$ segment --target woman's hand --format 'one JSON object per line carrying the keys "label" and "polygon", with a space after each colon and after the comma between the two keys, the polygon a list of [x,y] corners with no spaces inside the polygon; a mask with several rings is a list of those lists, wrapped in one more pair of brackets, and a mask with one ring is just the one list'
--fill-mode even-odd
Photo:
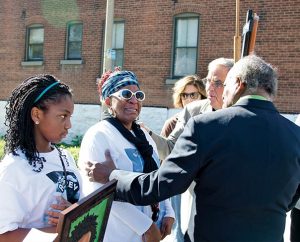
{"label": "woman's hand", "polygon": [[64,210],[73,204],[71,204],[71,203],[66,200],[61,196],[56,196],[56,202],[50,205],[50,207],[47,213],[49,215],[48,220],[48,224],[55,226],[57,226],[59,220],[59,216],[60,212]]}
{"label": "woman's hand", "polygon": [[162,236],[161,239],[162,240],[168,235],[171,233],[171,230],[174,222],[174,218],[170,217],[164,217],[162,223],[160,231]]}
{"label": "woman's hand", "polygon": [[152,223],[150,227],[143,235],[143,242],[159,242],[161,239],[161,234],[158,228],[155,223]]}

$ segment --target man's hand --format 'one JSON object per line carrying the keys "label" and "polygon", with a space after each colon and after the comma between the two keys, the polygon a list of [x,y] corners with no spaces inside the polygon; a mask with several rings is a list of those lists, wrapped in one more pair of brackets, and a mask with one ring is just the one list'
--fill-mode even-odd
{"label": "man's hand", "polygon": [[160,231],[162,236],[161,240],[163,240],[167,235],[171,234],[171,230],[174,222],[174,218],[170,217],[164,217],[162,223]]}
{"label": "man's hand", "polygon": [[111,151],[107,150],[105,152],[105,161],[101,163],[97,163],[88,161],[86,164],[85,170],[87,175],[88,175],[90,181],[97,182],[104,184],[108,182],[109,181],[109,177],[112,171],[116,168],[110,154],[110,152]]}
{"label": "man's hand", "polygon": [[150,227],[143,235],[143,242],[159,242],[161,239],[161,234],[158,228],[155,223],[152,223]]}

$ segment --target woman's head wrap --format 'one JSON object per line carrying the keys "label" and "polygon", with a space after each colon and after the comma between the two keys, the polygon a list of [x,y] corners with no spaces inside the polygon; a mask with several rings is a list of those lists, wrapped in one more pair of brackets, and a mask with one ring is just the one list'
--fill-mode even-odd
{"label": "woman's head wrap", "polygon": [[129,71],[123,71],[117,70],[113,72],[108,73],[110,74],[108,76],[106,73],[106,79],[104,79],[97,85],[100,85],[99,90],[102,100],[104,100],[112,94],[116,92],[123,87],[129,85],[136,85],[139,89],[139,84],[136,76],[133,72]]}

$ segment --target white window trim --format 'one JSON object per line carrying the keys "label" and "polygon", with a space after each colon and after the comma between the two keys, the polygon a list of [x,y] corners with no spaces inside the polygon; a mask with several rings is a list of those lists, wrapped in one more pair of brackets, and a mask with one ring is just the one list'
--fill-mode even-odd
{"label": "white window trim", "polygon": [[[73,61],[73,59],[68,59],[68,53],[69,55],[68,51],[69,37],[69,25],[76,24],[82,24],[82,34],[81,45],[83,42],[83,22],[81,21],[69,21],[67,24],[66,38],[65,49],[65,54],[64,58],[66,58],[60,62],[64,61],[68,61],[64,64],[69,64],[73,62],[67,63],[69,61]],[[82,61],[82,44],[81,46],[81,59]],[[80,59],[74,59],[74,61],[79,61]]]}
{"label": "white window trim", "polygon": [[182,13],[174,16],[173,31],[173,38],[172,57],[171,68],[170,77],[172,77],[165,80],[165,84],[174,84],[180,77],[175,76],[173,75],[174,73],[175,55],[174,51],[175,49],[175,43],[176,19],[180,18],[197,17],[198,19],[198,28],[197,51],[196,68],[196,72],[197,70],[198,59],[199,43],[199,38],[200,34],[199,30],[200,24],[200,14],[196,13]]}
{"label": "white window trim", "polygon": [[[25,49],[26,47],[25,52],[25,60],[24,62],[28,62],[29,63],[28,65],[41,65],[44,63],[40,64],[39,63],[39,62],[43,62],[43,60],[33,60],[29,60],[28,56],[29,40],[29,29],[36,28],[43,28],[44,30],[44,25],[42,24],[30,24],[32,25],[26,26],[26,36]],[[43,50],[43,58],[44,60],[44,48]],[[31,62],[35,62],[37,64],[31,64]],[[44,46],[44,38],[43,40],[43,48]],[[22,64],[23,67],[23,61],[21,64]],[[24,66],[26,65],[25,63]]]}

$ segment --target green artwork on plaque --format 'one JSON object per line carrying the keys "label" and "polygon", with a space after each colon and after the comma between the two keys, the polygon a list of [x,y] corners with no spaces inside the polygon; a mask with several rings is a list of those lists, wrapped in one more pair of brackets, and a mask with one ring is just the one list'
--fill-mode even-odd
{"label": "green artwork on plaque", "polygon": [[89,241],[98,242],[100,234],[102,227],[104,217],[107,206],[107,203],[109,198],[106,198],[98,204],[97,204],[93,207],[90,208],[90,210],[83,214],[75,220],[71,222],[70,230],[68,236],[68,242],[76,242],[83,238],[85,236],[89,236],[87,241]]}

